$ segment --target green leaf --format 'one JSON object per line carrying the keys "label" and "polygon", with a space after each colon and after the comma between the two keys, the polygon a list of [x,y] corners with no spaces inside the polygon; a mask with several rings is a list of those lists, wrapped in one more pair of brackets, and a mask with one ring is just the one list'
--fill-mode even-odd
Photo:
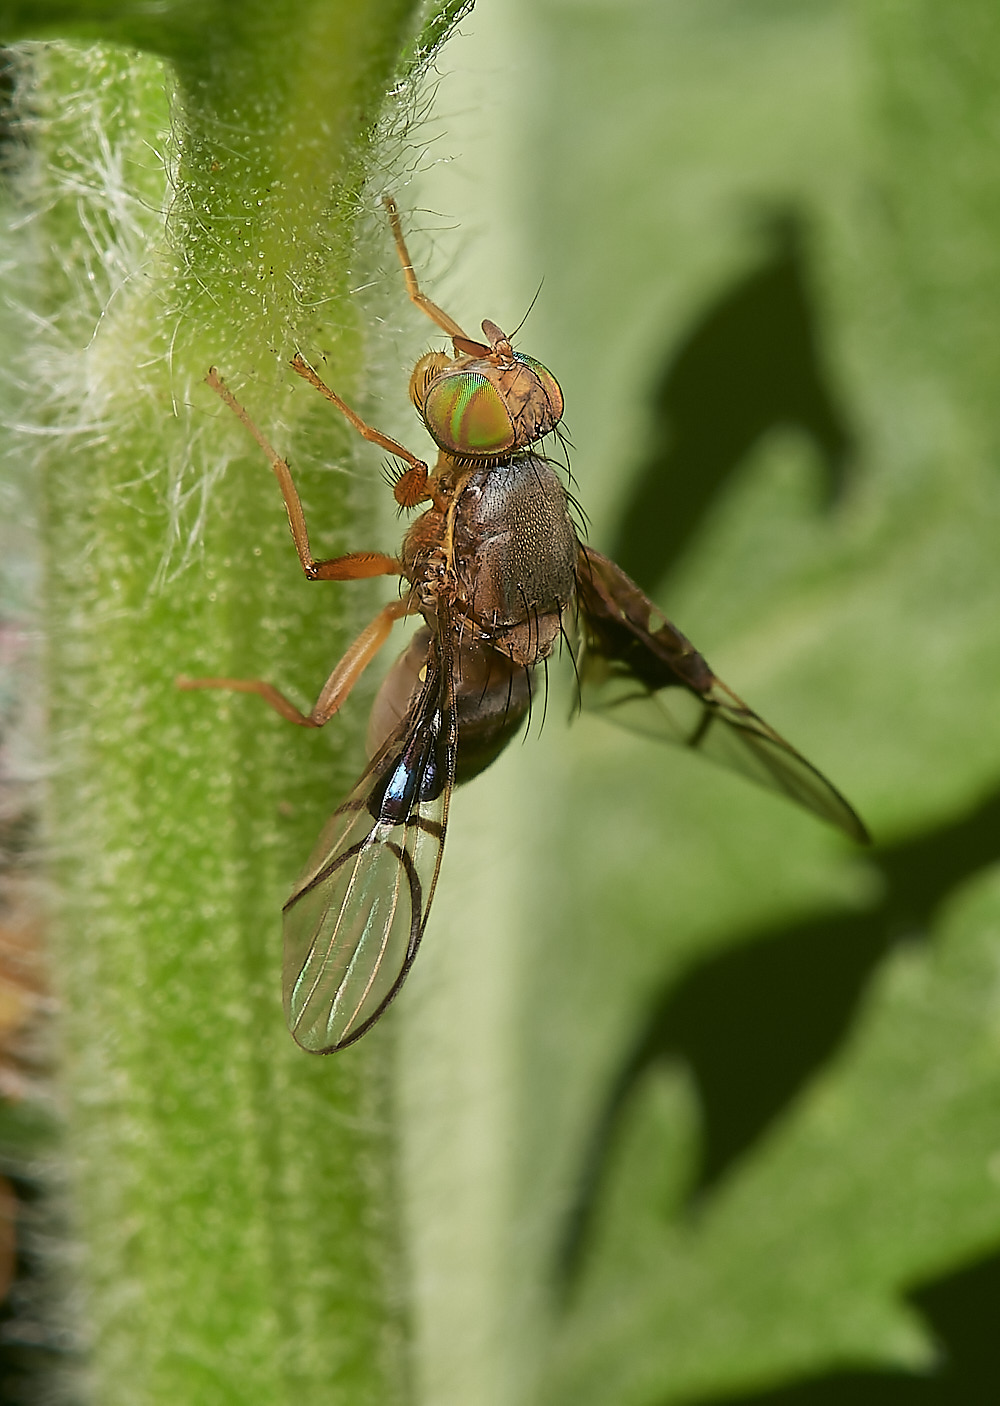
{"label": "green leaf", "polygon": [[[995,1057],[1000,1031],[993,985],[998,881],[994,872],[966,887],[936,925],[930,951],[911,943],[889,957],[874,980],[851,1036],[801,1102],[691,1220],[663,1223],[662,1168],[696,1132],[692,1121],[662,1120],[656,1146],[650,1093],[639,1087],[632,1119],[643,1119],[644,1139],[625,1150],[607,1189],[606,1219],[593,1246],[593,1269],[562,1343],[557,1400],[625,1403],[693,1398],[772,1379],[779,1361],[784,1373],[807,1372],[832,1361],[927,1368],[936,1361],[933,1347],[913,1313],[892,1291],[988,1249],[996,1240],[997,1164]],[[619,1180],[631,1188],[627,1200],[616,1187]]]}

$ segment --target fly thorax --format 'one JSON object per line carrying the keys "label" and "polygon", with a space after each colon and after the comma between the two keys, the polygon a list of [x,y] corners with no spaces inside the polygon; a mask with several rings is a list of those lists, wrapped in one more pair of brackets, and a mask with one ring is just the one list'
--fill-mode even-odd
{"label": "fly thorax", "polygon": [[562,484],[547,461],[533,454],[523,454],[498,465],[476,470],[470,477],[455,509],[455,566],[463,608],[494,647],[517,663],[530,666],[549,656],[560,633],[562,613],[574,597],[577,542]]}

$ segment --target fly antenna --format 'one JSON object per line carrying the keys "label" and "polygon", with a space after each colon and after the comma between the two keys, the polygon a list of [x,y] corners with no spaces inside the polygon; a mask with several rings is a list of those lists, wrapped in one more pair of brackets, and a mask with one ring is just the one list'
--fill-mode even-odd
{"label": "fly antenna", "polygon": [[512,340],[517,334],[526,321],[534,307],[540,295],[544,281],[544,277],[539,283],[538,287],[524,315],[521,320],[510,334],[508,340]]}

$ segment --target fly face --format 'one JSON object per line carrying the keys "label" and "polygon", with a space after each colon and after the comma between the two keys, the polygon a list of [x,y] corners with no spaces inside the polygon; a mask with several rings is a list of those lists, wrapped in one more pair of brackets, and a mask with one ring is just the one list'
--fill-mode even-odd
{"label": "fly face", "polygon": [[333,717],[400,617],[419,615],[425,620],[389,672],[376,697],[368,731],[369,765],[327,825],[285,908],[284,1004],[290,1031],[304,1049],[325,1054],[352,1044],[379,1018],[401,987],[422,939],[440,871],[452,788],[488,767],[517,732],[530,706],[533,670],[551,655],[574,603],[583,643],[579,664],[582,703],[622,723],[718,759],[809,809],[862,843],[868,835],[853,809],[826,779],[716,678],[703,658],[614,563],[578,541],[562,484],[547,461],[531,447],[559,423],[563,393],[547,368],[515,349],[495,323],[483,321],[484,342],[474,341],[419,289],[393,201],[386,203],[409,296],[451,339],[454,353],[432,352],[419,360],[409,383],[411,399],[440,450],[434,470],[399,443],[368,425],[297,355],[291,367],[319,390],[361,434],[404,464],[393,484],[400,507],[430,504],[408,531],[398,555],[367,550],[320,562],[313,557],[301,503],[288,467],[212,369],[207,381],[253,434],[278,478],[299,560],[307,579],[341,581],[393,574],[405,582],[400,598],[383,607],[335,667],[310,712],[304,715],[269,682],[225,678],[179,679],[181,688],[222,688],[257,694],[291,723],[319,728]]}
{"label": "fly face", "polygon": [[441,352],[428,354],[418,362],[411,378],[410,397],[433,440],[447,453],[463,459],[495,461],[528,447],[555,428],[563,413],[563,397],[557,381],[543,365],[522,353],[514,352],[506,336],[491,323],[483,322],[484,333],[489,328],[496,338],[491,346],[455,337],[455,346],[465,352],[451,359]]}

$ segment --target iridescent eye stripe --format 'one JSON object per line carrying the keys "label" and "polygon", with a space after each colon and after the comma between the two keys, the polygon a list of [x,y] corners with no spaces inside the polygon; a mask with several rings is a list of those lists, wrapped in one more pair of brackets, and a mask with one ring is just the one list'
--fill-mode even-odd
{"label": "iridescent eye stripe", "polygon": [[510,446],[514,439],[511,420],[500,395],[484,375],[473,371],[449,377],[432,389],[425,407],[425,414],[435,430],[457,451],[491,450],[499,452]]}

